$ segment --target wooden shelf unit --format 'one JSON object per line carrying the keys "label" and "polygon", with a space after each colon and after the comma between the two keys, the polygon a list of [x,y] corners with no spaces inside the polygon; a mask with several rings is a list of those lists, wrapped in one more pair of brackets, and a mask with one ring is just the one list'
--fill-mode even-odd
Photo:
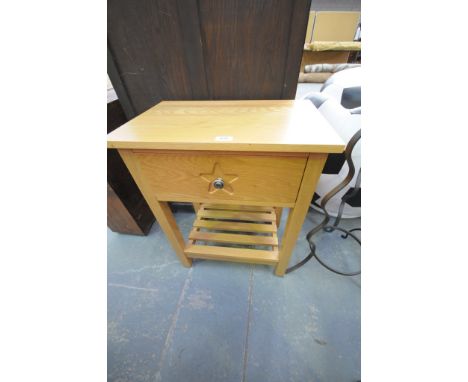
{"label": "wooden shelf unit", "polygon": [[189,240],[184,251],[188,257],[193,258],[261,264],[276,265],[279,260],[278,250],[277,221],[276,211],[273,207],[239,206],[216,204],[201,204],[197,212],[193,227],[189,235]]}

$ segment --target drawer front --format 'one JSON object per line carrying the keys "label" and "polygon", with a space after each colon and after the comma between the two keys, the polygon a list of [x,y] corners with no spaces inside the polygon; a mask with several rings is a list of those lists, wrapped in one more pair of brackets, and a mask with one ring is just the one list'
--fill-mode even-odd
{"label": "drawer front", "polygon": [[285,156],[233,154],[181,153],[165,153],[154,151],[135,151],[134,154],[138,164],[139,173],[151,193],[155,194],[158,200],[163,201],[195,202],[224,201],[255,202],[279,206],[293,205],[296,199],[307,159],[305,155]]}

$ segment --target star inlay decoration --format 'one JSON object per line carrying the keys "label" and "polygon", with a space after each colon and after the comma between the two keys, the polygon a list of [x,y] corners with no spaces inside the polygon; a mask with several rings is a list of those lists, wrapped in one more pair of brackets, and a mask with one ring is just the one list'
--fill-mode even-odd
{"label": "star inlay decoration", "polygon": [[[208,193],[212,194],[218,191],[223,191],[232,196],[234,192],[232,185],[238,178],[238,175],[232,174],[227,174],[223,171],[218,163],[215,163],[213,169],[211,173],[201,173],[199,176],[204,180],[209,183]],[[224,182],[224,188],[220,189],[215,188],[213,182],[220,177]]]}

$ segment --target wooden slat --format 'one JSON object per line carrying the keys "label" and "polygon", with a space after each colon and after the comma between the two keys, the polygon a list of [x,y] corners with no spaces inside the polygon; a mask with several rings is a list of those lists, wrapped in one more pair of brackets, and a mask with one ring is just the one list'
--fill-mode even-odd
{"label": "wooden slat", "polygon": [[276,215],[271,213],[250,212],[244,211],[210,210],[200,209],[196,215],[200,218],[226,219],[233,220],[239,220],[265,222],[276,222]]}
{"label": "wooden slat", "polygon": [[235,234],[217,233],[209,232],[193,231],[193,229],[189,236],[189,239],[194,240],[199,240],[212,242],[229,243],[241,244],[250,245],[267,245],[276,246],[278,245],[278,241],[277,237],[269,236],[250,235],[240,234]]}
{"label": "wooden slat", "polygon": [[195,245],[188,245],[185,249],[185,254],[191,258],[198,258],[210,260],[216,260],[238,262],[244,262],[258,264],[266,264],[273,265],[278,262],[278,250],[267,251],[263,250],[249,249],[213,246]]}
{"label": "wooden slat", "polygon": [[203,204],[204,209],[215,210],[229,210],[240,211],[261,212],[273,212],[273,208],[272,207],[260,206],[255,206],[237,205],[217,204],[213,204],[205,203],[207,204]]}
{"label": "wooden slat", "polygon": [[361,42],[355,41],[316,41],[311,43],[306,43],[304,46],[304,50],[313,51],[361,51]]}
{"label": "wooden slat", "polygon": [[212,221],[206,220],[196,219],[194,223],[194,227],[211,229],[214,230],[230,231],[251,232],[276,232],[277,229],[276,224],[258,224],[250,223],[230,222]]}

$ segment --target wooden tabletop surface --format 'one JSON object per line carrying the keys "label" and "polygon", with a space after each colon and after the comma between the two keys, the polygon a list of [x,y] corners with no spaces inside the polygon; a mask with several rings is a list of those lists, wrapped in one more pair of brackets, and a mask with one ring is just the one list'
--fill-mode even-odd
{"label": "wooden tabletop surface", "polygon": [[310,101],[304,100],[245,100],[241,101],[164,101],[153,107],[109,134],[107,140],[109,148],[189,150],[255,151],[272,152],[308,152],[339,153],[344,150],[345,144],[335,131]]}

